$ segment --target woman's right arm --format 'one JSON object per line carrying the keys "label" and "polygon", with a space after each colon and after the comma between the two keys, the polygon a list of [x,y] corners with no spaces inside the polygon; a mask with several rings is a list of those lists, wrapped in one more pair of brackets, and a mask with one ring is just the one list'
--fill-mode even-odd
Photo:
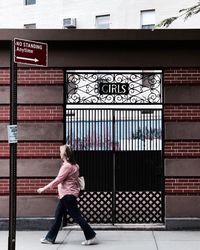
{"label": "woman's right arm", "polygon": [[68,165],[62,165],[56,178],[48,184],[45,186],[38,189],[37,190],[38,193],[41,193],[48,189],[53,189],[55,187],[65,179],[66,179],[66,178],[70,172],[71,170],[70,166]]}

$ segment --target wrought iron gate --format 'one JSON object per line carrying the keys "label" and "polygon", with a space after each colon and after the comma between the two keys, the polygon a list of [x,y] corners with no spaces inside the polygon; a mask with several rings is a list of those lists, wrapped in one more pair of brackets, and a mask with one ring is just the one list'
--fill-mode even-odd
{"label": "wrought iron gate", "polygon": [[[86,183],[86,190],[79,198],[80,208],[87,219],[92,223],[162,223],[164,218],[163,197],[162,126],[162,106],[155,106],[161,104],[161,73],[155,73],[148,74],[138,73],[98,73],[82,73],[74,72],[67,74],[67,81],[68,89],[66,115],[66,142],[72,145],[75,151],[77,160],[81,169],[81,174],[85,175]],[[139,106],[137,102],[144,100]],[[144,106],[147,102],[150,106]]]}

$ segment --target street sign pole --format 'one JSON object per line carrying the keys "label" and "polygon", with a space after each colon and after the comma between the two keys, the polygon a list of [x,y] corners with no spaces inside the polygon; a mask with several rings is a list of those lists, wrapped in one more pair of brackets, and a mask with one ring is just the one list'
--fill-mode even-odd
{"label": "street sign pole", "polygon": [[[8,246],[8,250],[15,250],[16,232],[16,189],[17,167],[17,144],[15,141],[14,143],[10,143],[10,171],[9,192],[9,229]],[[14,61],[14,44],[13,40],[11,44],[10,67],[10,125],[17,125],[17,65]]]}
{"label": "street sign pole", "polygon": [[26,40],[24,39],[14,38],[11,44],[10,67],[10,126],[8,126],[8,139],[10,146],[10,171],[9,194],[9,227],[8,246],[8,250],[15,250],[16,240],[16,211],[17,201],[16,203],[17,197],[16,189],[17,175],[17,63],[43,67],[47,67],[48,63],[48,44],[35,41]]}

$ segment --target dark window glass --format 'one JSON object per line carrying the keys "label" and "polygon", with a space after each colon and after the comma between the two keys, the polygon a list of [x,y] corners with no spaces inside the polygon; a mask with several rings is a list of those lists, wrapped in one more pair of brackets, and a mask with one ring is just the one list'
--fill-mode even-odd
{"label": "dark window glass", "polygon": [[36,0],[25,0],[25,5],[29,5],[36,4]]}
{"label": "dark window glass", "polygon": [[155,28],[155,24],[151,24],[147,25],[142,25],[142,29],[154,29]]}

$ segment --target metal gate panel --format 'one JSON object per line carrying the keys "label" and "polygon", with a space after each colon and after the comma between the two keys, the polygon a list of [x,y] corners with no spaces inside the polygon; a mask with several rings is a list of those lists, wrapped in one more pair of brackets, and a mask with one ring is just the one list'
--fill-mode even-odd
{"label": "metal gate panel", "polygon": [[71,144],[75,151],[113,151],[113,137],[112,110],[84,109],[68,109],[66,115],[66,139],[67,143]]}
{"label": "metal gate panel", "polygon": [[163,222],[162,191],[162,147],[162,110],[114,110],[114,121],[115,146],[117,142],[117,147],[114,148],[115,162],[115,191],[116,195],[115,202],[115,223],[159,223]]}
{"label": "metal gate panel", "polygon": [[164,222],[164,201],[163,178],[163,162],[162,99],[162,74],[153,72],[146,73],[138,72],[133,73],[127,72],[123,73],[117,72],[97,72],[89,73],[73,72],[67,74],[67,84],[68,88],[67,95],[66,124],[66,142],[72,145],[75,151],[77,161],[80,164],[81,174],[85,176],[86,182],[86,189],[79,198],[80,209],[89,222],[94,223],[160,223]]}
{"label": "metal gate panel", "polygon": [[[82,192],[78,200],[81,211],[90,223],[112,223],[113,219],[113,195],[112,191],[113,187],[113,157],[112,152],[113,144],[113,129],[111,120],[112,116],[112,110],[78,110],[74,109],[72,110],[67,110],[66,123],[66,132],[67,130],[66,142],[72,145],[75,151],[75,157],[80,166],[80,174],[84,176],[86,181],[86,190]],[[72,222],[72,220],[68,215],[68,221]]]}

